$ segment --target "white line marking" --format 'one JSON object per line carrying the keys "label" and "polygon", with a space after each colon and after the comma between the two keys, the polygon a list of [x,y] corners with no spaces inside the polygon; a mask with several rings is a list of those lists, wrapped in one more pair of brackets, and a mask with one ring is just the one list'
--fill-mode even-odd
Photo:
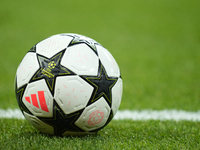
{"label": "white line marking", "polygon": [[131,110],[121,110],[123,111],[118,110],[114,118],[116,120],[130,119],[131,120],[172,120],[179,121],[183,120],[194,121],[200,121],[200,111],[194,112],[185,111],[181,110],[143,110],[139,111],[135,110],[129,111]]}
{"label": "white line marking", "polygon": [[[143,110],[139,111],[135,110],[118,110],[114,118],[114,120],[122,120],[126,119],[135,120],[172,120],[179,121],[183,120],[192,121],[200,121],[200,111],[195,112],[179,110]],[[11,109],[3,110],[5,109],[0,109],[0,118],[9,118],[24,119],[24,117],[20,110],[18,109]]]}
{"label": "white line marking", "polygon": [[22,113],[19,109],[11,109],[3,110],[5,109],[0,109],[0,118],[13,118],[20,119],[24,119],[24,117]]}

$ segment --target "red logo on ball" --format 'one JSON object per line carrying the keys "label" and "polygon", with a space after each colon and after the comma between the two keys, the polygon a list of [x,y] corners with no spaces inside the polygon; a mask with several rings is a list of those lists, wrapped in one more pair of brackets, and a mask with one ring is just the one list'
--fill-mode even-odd
{"label": "red logo on ball", "polygon": [[97,110],[95,111],[94,112],[90,114],[88,122],[89,125],[93,126],[100,123],[103,119],[104,117],[104,112],[102,111],[101,113],[100,110]]}

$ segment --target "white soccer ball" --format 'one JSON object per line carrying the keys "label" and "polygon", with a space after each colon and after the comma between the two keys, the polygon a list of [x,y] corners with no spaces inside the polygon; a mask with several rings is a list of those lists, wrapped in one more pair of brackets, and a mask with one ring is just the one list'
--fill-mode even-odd
{"label": "white soccer ball", "polygon": [[95,133],[107,125],[112,119],[116,113],[120,105],[122,96],[123,85],[118,64],[108,50],[92,39],[78,34],[57,34],[59,35],[54,35],[38,43],[30,49],[24,57],[17,69],[15,83],[15,91],[18,104],[25,118],[37,129],[41,132],[46,134],[63,136],[70,135],[94,134]]}

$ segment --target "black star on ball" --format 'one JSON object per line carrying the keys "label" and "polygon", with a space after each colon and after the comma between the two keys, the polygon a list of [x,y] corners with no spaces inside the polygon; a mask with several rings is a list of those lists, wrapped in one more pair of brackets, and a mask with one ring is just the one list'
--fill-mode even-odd
{"label": "black star on ball", "polygon": [[94,88],[92,96],[90,102],[88,104],[92,103],[99,99],[100,97],[104,97],[106,101],[107,101],[110,106],[111,106],[112,100],[112,92],[111,90],[112,88],[115,84],[118,79],[119,78],[113,77],[109,77],[106,72],[105,67],[104,69],[103,65],[100,65],[99,72],[98,70],[98,75],[96,76],[83,76],[83,80],[84,79],[91,84]]}
{"label": "black star on ball", "polygon": [[53,111],[53,115],[54,114],[52,118],[37,117],[39,118],[39,119],[48,124],[54,127],[54,134],[57,135],[61,136],[65,131],[81,132],[85,132],[83,130],[74,125],[74,124],[77,119],[81,114],[83,111],[84,110],[80,110],[74,113],[68,114],[69,115],[64,114],[64,113],[56,103],[54,103]]}
{"label": "black star on ball", "polygon": [[96,45],[100,45],[101,46],[99,43],[92,39],[85,36],[78,35],[74,35],[72,36],[73,38],[71,42],[70,42],[69,46],[77,44],[85,43],[87,45],[97,54],[97,50]]}
{"label": "black star on ball", "polygon": [[64,51],[62,51],[51,58],[47,58],[43,56],[39,55],[37,55],[39,62],[40,68],[37,72],[33,77],[31,80],[31,82],[36,80],[43,79],[41,78],[45,79],[48,86],[51,92],[53,93],[53,88],[55,83],[55,79],[57,76],[73,74],[73,73],[66,68],[60,65],[60,62],[63,55]]}

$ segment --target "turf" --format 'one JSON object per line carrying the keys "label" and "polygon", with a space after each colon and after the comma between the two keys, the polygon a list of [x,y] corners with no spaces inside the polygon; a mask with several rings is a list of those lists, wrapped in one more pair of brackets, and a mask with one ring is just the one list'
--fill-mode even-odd
{"label": "turf", "polygon": [[[54,34],[63,33],[76,33],[85,35],[94,39],[100,43],[111,52],[117,61],[120,67],[123,80],[123,96],[120,109],[135,109],[139,110],[146,109],[160,110],[167,109],[174,109],[190,111],[195,111],[199,110],[200,102],[200,60],[199,62],[200,54],[200,1],[192,0],[173,0],[163,1],[155,0],[125,1],[103,0],[94,2],[90,0],[86,1],[45,0],[41,1],[37,0],[29,2],[24,0],[16,1],[1,0],[0,11],[0,69],[0,108],[18,108],[14,92],[14,84],[15,74],[18,65],[28,50],[36,43]],[[195,122],[178,122],[168,121],[164,122],[156,121],[113,121],[96,136],[92,136],[79,138],[66,138],[48,137],[40,134],[24,121],[18,120],[14,120],[0,119],[0,143],[0,149],[10,149],[31,148],[35,149],[42,145],[42,147],[47,147],[51,144],[65,150],[67,144],[70,149],[78,149],[82,146],[88,147],[94,144],[94,149],[116,149],[137,149],[196,149],[199,145],[199,123]]]}
{"label": "turf", "polygon": [[0,26],[0,46],[2,59],[0,59],[1,70],[0,75],[0,90],[1,108],[14,108],[18,106],[14,99],[13,84],[17,67],[27,51],[36,43],[52,35],[65,32],[70,33],[79,33],[90,37],[98,41],[111,52],[117,61],[120,67],[124,83],[124,89],[123,100],[120,109],[162,109],[166,108],[170,109],[199,110],[200,71],[199,69],[200,63],[199,59],[200,55],[200,37],[198,33],[200,32],[200,14],[199,9],[200,3],[194,0],[189,2],[185,0],[172,1],[172,0],[161,2],[156,0],[150,1],[136,1],[132,2],[128,1],[119,2],[113,1],[101,1],[97,2],[87,1],[78,2],[72,1],[41,1],[28,2],[23,0],[14,2],[2,0],[0,8],[1,19]]}
{"label": "turf", "polygon": [[3,124],[0,128],[0,149],[37,149],[62,150],[66,149],[70,150],[81,149],[89,149],[94,150],[107,149],[111,150],[118,149],[158,149],[199,149],[200,144],[199,142],[200,132],[200,128],[199,123],[195,122],[191,122],[183,121],[179,122],[169,121],[128,121],[130,120],[122,121],[113,121],[106,127],[97,134],[88,136],[76,137],[54,137],[48,136],[41,134],[37,131],[24,120],[1,119],[0,123]]}

